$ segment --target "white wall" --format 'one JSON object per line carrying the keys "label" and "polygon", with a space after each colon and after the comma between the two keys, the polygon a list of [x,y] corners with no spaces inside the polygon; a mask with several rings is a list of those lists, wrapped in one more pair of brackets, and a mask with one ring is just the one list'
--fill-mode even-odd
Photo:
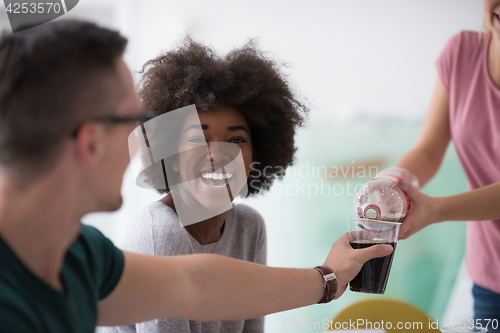
{"label": "white wall", "polygon": [[413,117],[420,116],[427,105],[435,74],[433,63],[449,37],[463,29],[479,30],[482,17],[482,0],[380,0],[280,1],[258,0],[242,2],[223,0],[199,1],[129,0],[132,28],[129,35],[131,42],[129,57],[131,66],[136,69],[163,50],[171,49],[189,31],[194,38],[213,46],[217,50],[225,52],[244,43],[250,38],[257,38],[263,50],[269,51],[271,55],[291,64],[290,75],[299,90],[310,99],[317,113],[343,115],[361,109],[374,110],[399,109],[409,113]]}

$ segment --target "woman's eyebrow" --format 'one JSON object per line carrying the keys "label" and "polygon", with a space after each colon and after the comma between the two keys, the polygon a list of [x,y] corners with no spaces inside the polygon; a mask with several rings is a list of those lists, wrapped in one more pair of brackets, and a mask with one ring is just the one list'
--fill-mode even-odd
{"label": "woman's eyebrow", "polygon": [[[191,129],[197,129],[208,130],[209,128],[209,126],[205,124],[199,124],[201,125],[195,124],[188,126],[185,131],[185,132]],[[239,125],[240,126],[229,126],[227,127],[228,131],[233,131],[242,130],[248,133],[249,135],[249,132],[247,128],[243,126]]]}
{"label": "woman's eyebrow", "polygon": [[249,135],[249,132],[246,127],[242,126],[230,126],[227,128],[229,131],[233,131],[242,130],[248,133]]}
{"label": "woman's eyebrow", "polygon": [[204,124],[194,124],[189,126],[188,126],[185,131],[185,132],[189,130],[190,129],[199,129],[206,130],[208,129],[208,125]]}

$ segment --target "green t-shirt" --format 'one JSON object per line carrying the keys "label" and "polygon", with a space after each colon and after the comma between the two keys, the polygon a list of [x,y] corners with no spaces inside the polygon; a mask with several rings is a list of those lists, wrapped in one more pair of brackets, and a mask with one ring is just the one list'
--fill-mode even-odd
{"label": "green t-shirt", "polygon": [[11,333],[43,332],[60,333],[94,333],[97,322],[97,302],[111,293],[120,279],[124,265],[123,253],[95,228],[88,226],[82,226],[80,236],[71,246],[66,254],[61,273],[66,289],[66,293],[61,293],[53,289],[33,275],[19,260],[12,251],[0,237],[0,332]]}

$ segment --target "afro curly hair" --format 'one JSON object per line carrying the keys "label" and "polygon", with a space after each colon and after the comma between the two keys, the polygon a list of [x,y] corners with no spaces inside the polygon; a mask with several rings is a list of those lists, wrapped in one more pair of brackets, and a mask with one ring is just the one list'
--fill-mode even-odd
{"label": "afro curly hair", "polygon": [[[296,149],[294,136],[297,128],[302,126],[309,111],[305,103],[297,99],[276,62],[265,57],[252,40],[241,48],[235,49],[224,56],[219,56],[211,49],[187,37],[182,46],[145,63],[141,72],[143,76],[139,86],[139,94],[146,109],[152,110],[158,115],[195,103],[198,112],[212,112],[221,106],[231,106],[243,115],[250,127],[254,159],[253,168],[247,181],[249,196],[268,190],[276,179],[284,178],[286,168],[293,164]],[[161,193],[170,193],[167,183],[167,189],[157,191]]]}

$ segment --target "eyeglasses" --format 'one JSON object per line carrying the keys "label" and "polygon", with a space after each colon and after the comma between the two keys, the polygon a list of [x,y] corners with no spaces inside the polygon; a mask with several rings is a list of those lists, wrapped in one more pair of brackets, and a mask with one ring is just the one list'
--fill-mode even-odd
{"label": "eyeglasses", "polygon": [[74,129],[71,133],[72,138],[76,137],[82,125],[86,122],[92,121],[97,122],[101,122],[114,124],[118,124],[137,123],[137,125],[141,125],[146,122],[154,118],[157,115],[152,111],[147,111],[146,113],[140,116],[132,116],[128,117],[124,116],[106,115],[97,117],[87,120],[83,122]]}

